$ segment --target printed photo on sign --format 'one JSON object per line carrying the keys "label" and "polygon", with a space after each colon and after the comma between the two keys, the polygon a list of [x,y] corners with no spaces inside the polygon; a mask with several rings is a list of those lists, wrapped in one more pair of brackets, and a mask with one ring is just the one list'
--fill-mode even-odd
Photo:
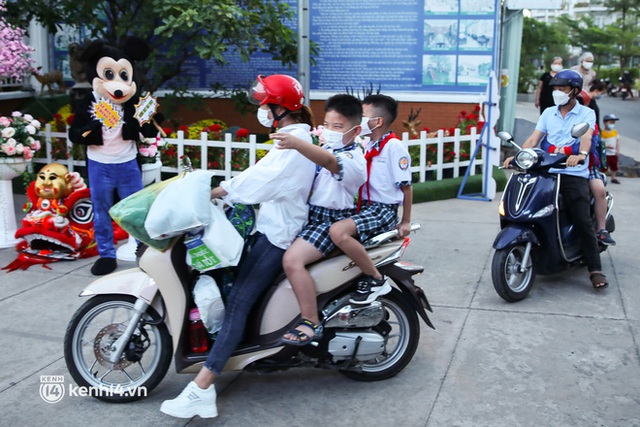
{"label": "printed photo on sign", "polygon": [[423,85],[450,85],[455,84],[455,74],[456,70],[455,61],[456,57],[453,55],[423,55]]}
{"label": "printed photo on sign", "polygon": [[425,20],[424,25],[424,47],[425,51],[436,50],[455,50],[457,46],[458,28],[458,20],[450,20]]}

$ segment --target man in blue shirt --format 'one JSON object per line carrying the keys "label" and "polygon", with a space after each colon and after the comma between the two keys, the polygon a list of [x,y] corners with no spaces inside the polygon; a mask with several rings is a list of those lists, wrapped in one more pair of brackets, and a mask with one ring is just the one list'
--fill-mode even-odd
{"label": "man in blue shirt", "polygon": [[[571,129],[573,125],[584,122],[589,124],[590,128],[580,139],[580,150],[578,155],[572,155],[570,150],[565,154],[570,154],[566,162],[566,169],[550,169],[550,172],[563,175],[560,181],[560,192],[573,219],[582,243],[585,258],[593,287],[597,289],[605,288],[608,284],[607,278],[601,271],[600,253],[590,217],[590,192],[588,184],[588,156],[595,125],[595,112],[577,102],[576,98],[582,88],[582,77],[575,70],[562,70],[550,81],[549,85],[554,87],[553,96],[557,108],[548,108],[541,114],[535,129],[529,138],[523,144],[522,148],[529,148],[536,147],[545,135],[549,143],[557,147],[556,152],[565,153],[564,147],[572,144],[575,140],[571,135]],[[504,166],[509,166],[512,158],[505,159]]]}

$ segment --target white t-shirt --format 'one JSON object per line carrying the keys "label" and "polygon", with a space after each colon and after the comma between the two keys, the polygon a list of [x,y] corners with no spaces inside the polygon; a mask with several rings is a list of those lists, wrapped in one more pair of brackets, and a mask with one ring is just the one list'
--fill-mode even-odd
{"label": "white t-shirt", "polygon": [[312,195],[309,201],[311,205],[340,210],[353,208],[354,204],[354,198],[360,187],[366,180],[366,162],[363,154],[360,148],[354,144],[348,149],[334,150],[333,154],[337,157],[340,169],[339,174],[334,174],[324,168],[320,168],[314,182]]}
{"label": "white t-shirt", "polygon": [[[122,137],[122,124],[114,128],[110,129],[105,126],[102,127],[102,133],[103,145],[87,145],[87,154],[88,158],[99,163],[110,164],[118,164],[127,162],[136,158],[137,154],[136,142],[132,140],[124,140]],[[116,111],[121,115],[123,114],[123,107],[118,104],[112,103]],[[101,99],[94,91],[93,96],[97,101]]]}
{"label": "white t-shirt", "polygon": [[[295,150],[274,149],[268,152],[266,156],[257,163],[230,180],[224,181],[219,185],[229,194],[224,198],[232,203],[256,204],[260,202],[260,209],[256,224],[256,229],[267,237],[270,243],[282,249],[287,249],[301,230],[306,225],[308,218],[308,207],[307,202],[315,173],[315,164]],[[278,132],[288,132],[312,144],[309,125],[304,124],[293,124],[281,128]]]}
{"label": "white t-shirt", "polygon": [[[373,158],[369,180],[369,185],[364,186],[362,192],[363,200],[388,204],[395,204],[402,205],[404,197],[400,184],[406,182],[411,183],[411,159],[409,154],[401,140],[393,138],[388,141],[379,155]],[[367,148],[367,152],[371,150],[377,142],[369,141]]]}

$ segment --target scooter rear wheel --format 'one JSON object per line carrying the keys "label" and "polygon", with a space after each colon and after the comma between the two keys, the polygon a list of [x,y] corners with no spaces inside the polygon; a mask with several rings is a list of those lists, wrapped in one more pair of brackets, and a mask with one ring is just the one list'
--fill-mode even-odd
{"label": "scooter rear wheel", "polygon": [[[495,251],[492,262],[492,279],[494,287],[499,296],[508,302],[516,302],[525,298],[529,293],[533,286],[535,278],[535,271],[531,254],[524,260],[525,250],[525,245],[517,245],[511,247]],[[520,271],[521,266],[526,266],[525,271]]]}
{"label": "scooter rear wheel", "polygon": [[361,372],[341,370],[341,373],[350,378],[361,381],[376,381],[390,378],[402,371],[411,360],[416,351],[420,336],[419,320],[414,308],[408,303],[405,296],[398,290],[394,288],[390,293],[378,298],[387,313],[386,321],[392,329],[386,339],[384,354],[375,359],[367,361],[361,363]]}
{"label": "scooter rear wheel", "polygon": [[172,340],[167,328],[156,311],[150,306],[142,319],[151,322],[143,325],[147,336],[141,335],[141,340],[130,340],[129,347],[140,351],[139,360],[134,356],[129,357],[125,354],[114,364],[108,360],[112,346],[125,329],[132,314],[136,298],[126,295],[111,294],[94,296],[83,304],[74,315],[66,331],[64,343],[64,352],[67,368],[75,381],[87,394],[100,400],[116,403],[131,402],[147,396],[148,392],[157,386],[165,375],[171,362],[172,352]]}

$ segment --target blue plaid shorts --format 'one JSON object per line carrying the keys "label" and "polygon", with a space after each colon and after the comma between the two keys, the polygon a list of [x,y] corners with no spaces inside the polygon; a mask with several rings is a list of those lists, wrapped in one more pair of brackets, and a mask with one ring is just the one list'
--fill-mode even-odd
{"label": "blue plaid shorts", "polygon": [[369,205],[367,201],[363,201],[360,212],[355,213],[355,209],[351,217],[355,222],[360,241],[363,242],[374,236],[391,230],[397,225],[398,221],[397,211],[398,205],[373,202]]}
{"label": "blue plaid shorts", "polygon": [[351,216],[352,209],[337,210],[311,205],[310,204],[309,215],[309,221],[306,227],[300,232],[298,236],[311,244],[326,256],[336,247],[330,238],[329,229],[333,223],[347,218]]}
{"label": "blue plaid shorts", "polygon": [[601,180],[606,183],[604,175],[601,173],[597,167],[593,167],[589,169],[589,174],[588,178],[589,180],[596,179],[596,178]]}

